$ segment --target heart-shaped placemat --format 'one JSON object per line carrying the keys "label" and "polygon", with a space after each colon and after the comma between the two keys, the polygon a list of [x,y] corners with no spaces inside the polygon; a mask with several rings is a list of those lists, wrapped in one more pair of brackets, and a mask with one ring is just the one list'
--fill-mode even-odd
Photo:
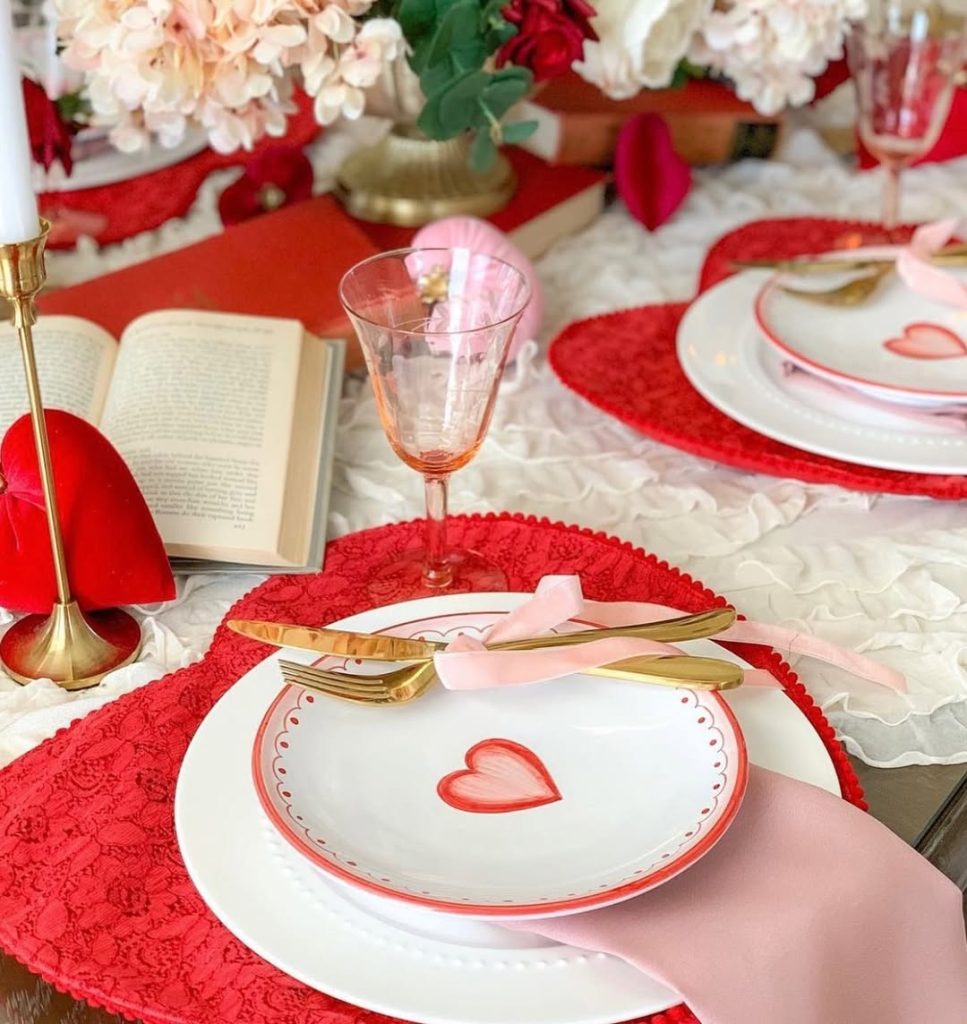
{"label": "heart-shaped placemat", "polygon": [[[967,498],[967,476],[913,473],[867,467],[807,452],[771,439],[732,420],[705,400],[694,388],[682,370],[676,355],[676,331],[689,304],[675,303],[636,308],[579,321],[566,327],[552,343],[549,355],[551,365],[564,384],[596,406],[644,434],[673,447],[738,468],[858,490],[917,495],[952,500]],[[807,218],[758,221],[723,236],[708,252],[700,277],[701,291],[729,276],[733,259],[783,258],[835,248],[903,240],[910,228],[888,236],[872,225]]]}
{"label": "heart-shaped placemat", "polygon": [[[0,772],[0,947],[63,992],[148,1024],[389,1024],[392,1019],[360,1009],[310,989],[266,963],[236,939],[211,914],[187,876],[173,830],[173,794],[181,761],[194,732],[217,699],[269,652],[265,645],[242,639],[221,625],[204,660],[125,696],[67,728]],[[451,542],[474,549],[504,568],[513,591],[531,591],[546,573],[580,574],[585,595],[594,600],[657,602],[691,612],[725,604],[724,600],[653,556],[606,535],[514,514],[451,518]],[[273,577],[238,602],[225,618],[275,619],[318,626],[359,612],[376,603],[366,587],[373,566],[421,542],[424,523],[416,521],[358,532],[329,544],[323,574]],[[761,646],[731,645],[753,665],[770,670],[818,731],[833,758],[844,798],[865,808],[856,777],[828,722],[778,654]],[[696,1018],[683,1005],[649,1018],[649,1024],[696,1024]],[[388,581],[382,604],[404,598]]]}

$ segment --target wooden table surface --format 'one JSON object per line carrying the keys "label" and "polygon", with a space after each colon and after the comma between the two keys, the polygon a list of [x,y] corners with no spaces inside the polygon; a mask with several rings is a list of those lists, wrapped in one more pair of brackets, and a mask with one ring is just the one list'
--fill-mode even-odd
{"label": "wooden table surface", "polygon": [[[871,812],[906,841],[914,845],[963,889],[967,891],[967,765],[873,769],[855,760],[854,765],[866,792]],[[0,956],[0,1024],[125,1024],[122,1017],[92,1008],[57,992],[10,958]]]}

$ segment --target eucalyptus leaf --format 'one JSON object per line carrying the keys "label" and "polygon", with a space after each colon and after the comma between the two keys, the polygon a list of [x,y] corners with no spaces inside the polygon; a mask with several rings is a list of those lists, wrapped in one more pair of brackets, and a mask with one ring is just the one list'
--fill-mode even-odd
{"label": "eucalyptus leaf", "polygon": [[471,126],[477,108],[480,95],[487,83],[487,75],[480,71],[471,71],[456,80],[442,92],[439,99],[440,121],[445,131],[451,135],[455,135]]}
{"label": "eucalyptus leaf", "polygon": [[431,31],[437,17],[437,8],[434,0],[401,0],[396,16],[406,38],[412,43],[421,36]]}
{"label": "eucalyptus leaf", "polygon": [[476,173],[485,173],[493,164],[497,155],[497,149],[488,131],[482,130],[476,133],[470,148],[470,166]]}
{"label": "eucalyptus leaf", "polygon": [[[493,112],[499,118],[524,97],[531,87],[532,77],[526,69],[508,68],[495,73],[483,91],[482,100]],[[510,75],[506,72],[515,72]]]}
{"label": "eucalyptus leaf", "polygon": [[526,139],[538,128],[538,121],[519,121],[502,125],[502,131],[503,141],[508,144],[516,144]]}

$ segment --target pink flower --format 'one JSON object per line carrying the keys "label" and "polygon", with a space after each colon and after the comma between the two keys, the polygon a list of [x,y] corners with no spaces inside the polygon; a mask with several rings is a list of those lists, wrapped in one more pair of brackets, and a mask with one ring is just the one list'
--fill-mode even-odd
{"label": "pink flower", "polygon": [[212,147],[222,152],[251,147],[263,135],[283,135],[294,85],[301,76],[306,91],[316,99],[316,115],[322,124],[341,116],[357,117],[363,108],[363,91],[375,82],[388,61],[396,56],[402,39],[398,24],[388,19],[371,19],[361,26],[353,18],[367,12],[373,0],[56,0],[65,64],[85,74],[94,123],[111,126],[114,145],[127,152],[136,151],[155,137],[165,146],[177,145],[192,121],[206,129]]}

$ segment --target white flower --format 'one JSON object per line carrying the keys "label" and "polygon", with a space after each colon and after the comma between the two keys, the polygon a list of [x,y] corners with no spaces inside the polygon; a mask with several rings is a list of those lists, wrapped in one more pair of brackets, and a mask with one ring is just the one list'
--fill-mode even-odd
{"label": "white flower", "polygon": [[364,107],[364,93],[402,49],[402,34],[395,20],[375,18],[361,25],[355,18],[367,12],[373,0],[54,0],[59,16],[59,33],[65,44],[63,62],[84,74],[95,122],[110,127],[114,143],[128,153],[156,138],[165,146],[177,145],[190,121],[205,127],[212,147],[221,152],[250,147],[263,135],[283,136],[294,78],[301,73],[306,90],[315,100],[316,116],[324,124],[340,116],[359,117]]}
{"label": "white flower", "polygon": [[686,53],[696,30],[710,12],[714,0],[595,0],[597,15],[591,20],[600,40],[585,42],[583,60],[573,65],[578,73],[614,99],[628,98],[644,88],[660,88],[669,84],[679,63]]}
{"label": "white flower", "polygon": [[864,16],[867,0],[718,0],[715,8],[694,38],[688,57],[694,63],[710,67],[734,81],[738,96],[751,103],[763,114],[773,115],[788,105],[799,105],[811,101],[815,90],[813,78],[824,70],[828,62],[842,56],[844,38],[851,22]]}

